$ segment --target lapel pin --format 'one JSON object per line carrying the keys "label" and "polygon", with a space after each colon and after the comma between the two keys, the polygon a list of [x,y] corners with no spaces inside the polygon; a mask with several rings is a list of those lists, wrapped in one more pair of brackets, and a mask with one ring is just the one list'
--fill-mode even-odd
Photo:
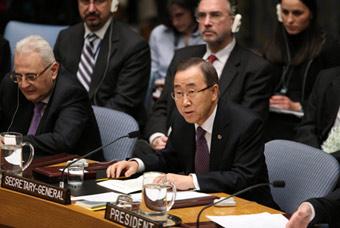
{"label": "lapel pin", "polygon": [[222,135],[218,134],[217,137],[220,141],[222,139]]}

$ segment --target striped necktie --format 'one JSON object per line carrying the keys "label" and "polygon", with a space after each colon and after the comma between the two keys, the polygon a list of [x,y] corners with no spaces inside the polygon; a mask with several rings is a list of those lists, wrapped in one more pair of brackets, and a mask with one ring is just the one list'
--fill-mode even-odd
{"label": "striped necktie", "polygon": [[201,174],[209,171],[209,164],[210,156],[208,147],[207,142],[205,138],[206,131],[200,127],[198,127],[196,133],[196,144],[195,163],[195,173]]}
{"label": "striped necktie", "polygon": [[97,42],[98,38],[96,34],[92,33],[91,33],[86,36],[82,52],[78,70],[77,74],[77,78],[87,91],[89,91],[90,84],[91,82],[91,78],[95,64],[95,62],[96,50],[98,46]]}

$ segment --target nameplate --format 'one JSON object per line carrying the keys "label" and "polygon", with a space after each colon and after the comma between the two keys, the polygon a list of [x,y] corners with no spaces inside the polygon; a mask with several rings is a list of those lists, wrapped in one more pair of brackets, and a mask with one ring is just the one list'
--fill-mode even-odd
{"label": "nameplate", "polygon": [[105,215],[105,219],[109,220],[113,222],[118,223],[124,226],[124,227],[137,228],[159,228],[163,227],[161,222],[154,221],[148,218],[143,216],[135,211],[128,210],[120,207],[118,207],[114,204],[110,203],[108,203],[106,207]]}
{"label": "nameplate", "polygon": [[5,173],[3,173],[1,184],[1,187],[9,189],[15,191],[30,195],[47,200],[66,205],[71,203],[70,196],[70,190],[61,188],[51,185],[40,182],[22,177]]}

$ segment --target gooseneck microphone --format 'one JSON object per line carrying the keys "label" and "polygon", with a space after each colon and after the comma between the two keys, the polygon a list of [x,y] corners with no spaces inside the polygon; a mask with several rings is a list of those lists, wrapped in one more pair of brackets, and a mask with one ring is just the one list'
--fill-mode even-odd
{"label": "gooseneck microphone", "polygon": [[[61,176],[61,180],[59,183],[59,187],[64,188],[65,181],[65,177],[64,174],[66,169],[81,159],[89,157],[89,156],[94,154],[102,149],[103,149],[116,142],[124,138],[135,138],[139,136],[141,132],[137,131],[132,131],[134,132],[131,132],[126,135],[121,136],[106,144],[101,146],[74,160],[70,162],[62,169]],[[110,160],[109,162],[111,162]]]}
{"label": "gooseneck microphone", "polygon": [[200,217],[203,211],[210,207],[220,203],[234,196],[237,196],[248,191],[259,187],[272,185],[274,187],[281,188],[285,187],[285,181],[281,180],[277,180],[269,183],[261,183],[254,185],[250,186],[235,193],[230,195],[229,196],[215,202],[209,204],[204,207],[199,211],[196,221],[196,227],[199,228],[199,223]]}

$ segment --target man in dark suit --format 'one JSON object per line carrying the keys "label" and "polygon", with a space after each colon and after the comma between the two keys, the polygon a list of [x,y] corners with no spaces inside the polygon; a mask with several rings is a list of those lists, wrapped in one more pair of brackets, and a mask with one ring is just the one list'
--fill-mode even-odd
{"label": "man in dark suit", "polygon": [[[212,65],[200,58],[192,58],[180,64],[177,69],[173,84],[174,89],[172,95],[180,115],[174,117],[171,133],[165,149],[160,153],[150,153],[151,147],[145,144],[136,148],[143,150],[139,157],[131,160],[118,162],[107,169],[107,176],[117,178],[123,171],[125,176],[129,176],[137,172],[157,170],[168,173],[166,179],[175,184],[176,188],[180,190],[196,189],[205,192],[226,192],[230,194],[254,184],[268,182],[267,170],[263,153],[264,147],[262,140],[262,120],[256,114],[241,106],[221,100],[218,104],[219,90],[217,73]],[[270,206],[275,206],[270,193],[269,187],[261,187],[245,193],[242,197]]]}
{"label": "man in dark suit", "polygon": [[10,71],[11,65],[11,55],[9,43],[7,40],[0,36],[0,83],[4,76]]}
{"label": "man in dark suit", "polygon": [[155,150],[163,149],[166,143],[168,130],[171,125],[171,116],[176,110],[175,104],[171,98],[170,94],[172,90],[172,83],[174,75],[174,71],[179,63],[191,57],[200,57],[212,62],[218,74],[220,82],[220,92],[223,99],[234,102],[257,112],[265,119],[268,112],[268,101],[270,93],[268,82],[271,76],[271,67],[265,60],[250,51],[243,48],[237,44],[232,31],[232,26],[235,21],[236,10],[237,4],[235,0],[201,0],[198,7],[197,14],[197,19],[199,23],[199,27],[203,40],[206,41],[207,45],[192,46],[176,51],[173,60],[169,67],[164,90],[160,98],[155,104],[152,112],[145,129],[145,136]]}
{"label": "man in dark suit", "polygon": [[[73,79],[68,72],[61,70],[59,65],[55,60],[52,48],[49,46],[48,42],[39,36],[30,36],[17,43],[14,59],[14,70],[9,77],[5,77],[1,84],[0,93],[0,128],[1,132],[6,131],[18,132],[24,135],[24,141],[28,141],[34,146],[37,156],[51,155],[62,152],[71,153],[84,154],[100,146],[101,142],[98,128],[92,108],[86,92],[78,82]],[[95,158],[101,159],[102,155]]]}
{"label": "man in dark suit", "polygon": [[340,106],[340,67],[336,67],[320,72],[308,102],[304,111],[304,116],[300,125],[297,130],[296,140],[314,147],[322,149],[332,154],[340,161],[340,147],[339,138],[333,140],[334,137],[340,137],[340,133],[335,133],[340,127],[340,114],[339,110]]}
{"label": "man in dark suit", "polygon": [[[82,83],[89,93],[90,100],[93,104],[110,108],[130,114],[138,121],[140,125],[145,125],[146,116],[144,106],[144,99],[147,89],[150,72],[150,53],[148,45],[141,37],[126,25],[115,20],[110,10],[111,4],[117,4],[117,0],[102,0],[98,1],[86,0],[78,0],[78,6],[80,15],[84,21],[60,32],[54,48],[56,59]],[[91,50],[86,46],[90,44]]]}
{"label": "man in dark suit", "polygon": [[329,224],[329,228],[336,228],[340,227],[340,218],[339,214],[340,208],[340,187],[338,189],[328,195],[328,196],[320,198],[312,198],[301,204],[297,210],[292,216],[285,228],[307,228],[308,225],[321,224]]}

